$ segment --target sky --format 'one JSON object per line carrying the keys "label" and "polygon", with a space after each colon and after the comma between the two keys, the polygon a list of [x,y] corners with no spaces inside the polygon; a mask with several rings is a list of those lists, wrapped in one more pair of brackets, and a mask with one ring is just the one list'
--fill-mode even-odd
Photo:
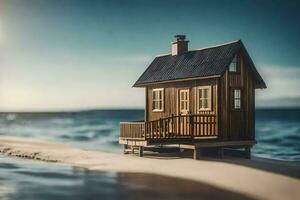
{"label": "sky", "polygon": [[300,106],[300,66],[299,62],[300,52],[300,22],[300,1],[258,1],[254,0],[194,1],[185,0],[161,1],[157,0],[145,1],[110,1],[92,0],[88,1],[66,0],[0,0],[0,111],[78,110],[83,109],[106,108],[144,108],[144,90],[131,87],[157,54],[170,53],[171,43],[175,34],[185,34],[190,42],[189,49],[197,49],[239,39],[243,41],[259,72],[266,82],[268,89],[256,91],[256,105],[261,107],[268,106]]}

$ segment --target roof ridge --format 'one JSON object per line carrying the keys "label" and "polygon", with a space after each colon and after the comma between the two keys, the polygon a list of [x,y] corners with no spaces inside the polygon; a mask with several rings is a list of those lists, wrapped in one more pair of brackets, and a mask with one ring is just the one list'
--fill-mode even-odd
{"label": "roof ridge", "polygon": [[159,54],[154,57],[161,57],[165,56],[170,55],[170,53],[167,53],[163,54]]}
{"label": "roof ridge", "polygon": [[224,46],[235,43],[242,41],[239,39],[240,40],[236,40],[228,42],[221,44],[209,46],[194,50],[191,51],[194,51],[203,50],[207,49],[214,48],[222,46]]}
{"label": "roof ridge", "polygon": [[[224,46],[231,44],[236,43],[242,40],[239,40],[241,39],[237,40],[236,40],[228,42],[221,44],[209,46],[198,49],[190,50],[186,52],[186,53],[190,52],[203,50],[208,49],[219,47]],[[166,53],[164,54],[159,54],[154,57],[161,57],[171,55],[170,53]]]}

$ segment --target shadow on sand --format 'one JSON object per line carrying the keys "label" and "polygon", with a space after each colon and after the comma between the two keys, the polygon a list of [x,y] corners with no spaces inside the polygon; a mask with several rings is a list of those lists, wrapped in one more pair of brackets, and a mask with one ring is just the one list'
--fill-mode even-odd
{"label": "shadow on sand", "polygon": [[[291,177],[300,179],[300,162],[284,161],[275,160],[263,158],[253,157],[250,159],[245,159],[243,153],[238,151],[229,149],[225,149],[224,152],[225,157],[221,159],[214,155],[210,155],[202,156],[199,160],[205,160],[209,161],[222,162],[239,165],[253,168],[283,175]],[[144,156],[151,159],[181,159],[186,158],[193,159],[193,152],[190,150],[186,150],[182,152],[179,151],[175,152],[160,153],[154,152],[146,152]]]}
{"label": "shadow on sand", "polygon": [[[126,190],[118,190],[121,196],[126,197],[125,199],[167,199],[165,200],[173,199],[195,199],[199,200],[204,199],[217,199],[230,200],[234,199],[249,200],[254,198],[241,194],[227,190],[216,187],[208,184],[195,181],[169,177],[158,175],[139,173],[118,173],[118,179],[119,183],[127,186]],[[129,191],[133,188],[137,188],[138,186],[139,190],[133,191]],[[124,191],[124,195],[122,194]]]}

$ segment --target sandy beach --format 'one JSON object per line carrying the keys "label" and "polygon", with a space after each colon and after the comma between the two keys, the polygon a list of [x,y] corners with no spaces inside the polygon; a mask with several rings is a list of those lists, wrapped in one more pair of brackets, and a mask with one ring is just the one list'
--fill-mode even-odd
{"label": "sandy beach", "polygon": [[94,170],[125,173],[137,173],[161,175],[206,183],[216,187],[243,194],[255,199],[297,199],[300,195],[300,173],[299,164],[268,160],[255,158],[251,160],[225,157],[225,159],[219,160],[208,159],[195,161],[189,158],[169,156],[163,157],[158,155],[154,156],[146,153],[143,158],[132,155],[126,155],[84,150],[63,144],[49,142],[37,140],[14,137],[0,137],[0,152],[6,155],[53,162],[59,162],[69,164],[73,166],[86,168],[90,170]]}

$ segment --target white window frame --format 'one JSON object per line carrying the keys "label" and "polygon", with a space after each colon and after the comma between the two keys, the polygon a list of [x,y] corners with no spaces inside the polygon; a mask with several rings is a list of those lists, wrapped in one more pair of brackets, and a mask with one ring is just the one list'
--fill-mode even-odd
{"label": "white window frame", "polygon": [[[155,88],[157,89],[153,89],[152,92],[152,111],[155,112],[160,112],[164,111],[164,88]],[[161,92],[161,98],[154,99],[154,97],[158,96],[153,94],[156,92]],[[161,108],[159,108],[159,103],[161,100]],[[156,107],[155,104],[156,105],[158,105],[157,109]]]}
{"label": "white window frame", "polygon": [[[197,100],[196,98],[197,108],[197,112],[206,111],[211,111],[212,109],[212,87],[210,86],[198,86],[200,87],[196,87],[196,96]],[[207,108],[205,108],[201,106],[201,102],[204,102],[201,100],[207,100]],[[203,97],[203,91],[207,89],[208,90],[207,97]],[[201,96],[200,94],[201,91]]]}
{"label": "white window frame", "polygon": [[229,66],[229,72],[235,73],[239,70],[237,69],[238,67],[237,60],[237,56],[235,55],[231,62]]}
{"label": "white window frame", "polygon": [[241,110],[242,108],[242,90],[239,88],[234,88],[233,91],[233,109],[236,110]]}

